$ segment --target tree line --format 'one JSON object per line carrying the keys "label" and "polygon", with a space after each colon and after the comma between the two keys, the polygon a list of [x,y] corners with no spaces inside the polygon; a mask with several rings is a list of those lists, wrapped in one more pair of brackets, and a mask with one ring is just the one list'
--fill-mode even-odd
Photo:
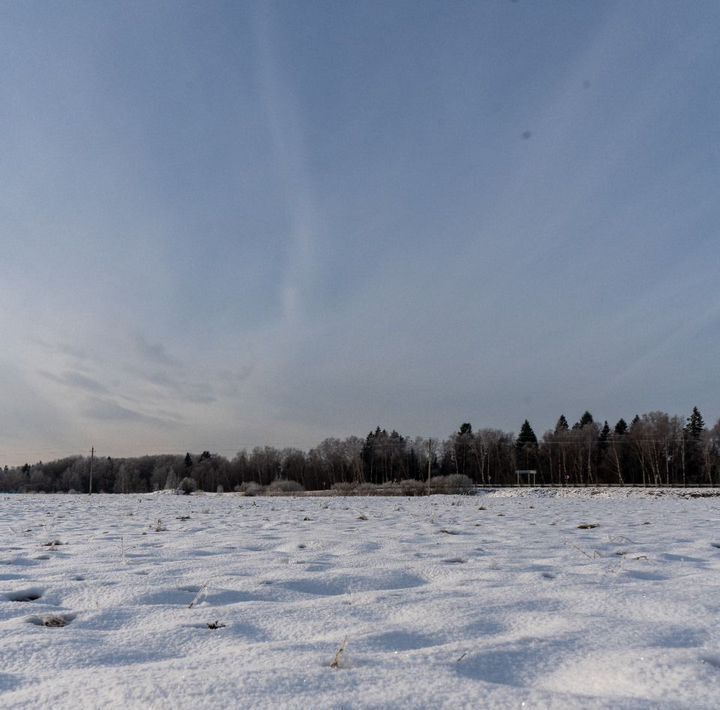
{"label": "tree line", "polygon": [[258,447],[240,451],[231,459],[204,450],[201,454],[157,455],[123,458],[75,456],[0,470],[0,491],[13,492],[94,492],[136,493],[178,488],[182,481],[204,491],[248,490],[248,486],[270,486],[281,481],[292,481],[310,491],[351,485],[378,486],[401,481],[422,481],[460,475],[479,485],[509,485],[531,481],[543,485],[720,485],[720,421],[708,429],[697,406],[686,419],[657,411],[635,416],[629,424],[622,418],[612,428],[606,420],[601,426],[587,410],[572,426],[562,414],[553,428],[538,438],[526,419],[517,435],[488,427],[475,431],[470,423],[464,423],[448,439],[412,438],[378,427],[365,437],[329,438],[308,451],[292,448]]}

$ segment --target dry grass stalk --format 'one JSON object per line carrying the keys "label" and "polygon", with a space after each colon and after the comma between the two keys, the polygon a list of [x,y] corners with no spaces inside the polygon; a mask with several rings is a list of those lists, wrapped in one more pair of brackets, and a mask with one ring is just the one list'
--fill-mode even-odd
{"label": "dry grass stalk", "polygon": [[347,644],[347,636],[340,647],[337,651],[335,655],[334,659],[330,665],[330,667],[336,669],[342,667],[342,663]]}

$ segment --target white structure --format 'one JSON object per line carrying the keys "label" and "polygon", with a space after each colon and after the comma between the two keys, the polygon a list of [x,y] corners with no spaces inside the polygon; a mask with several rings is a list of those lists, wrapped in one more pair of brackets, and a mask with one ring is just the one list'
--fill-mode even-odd
{"label": "white structure", "polygon": [[527,485],[536,486],[536,470],[516,470],[516,481],[518,486],[523,484]]}

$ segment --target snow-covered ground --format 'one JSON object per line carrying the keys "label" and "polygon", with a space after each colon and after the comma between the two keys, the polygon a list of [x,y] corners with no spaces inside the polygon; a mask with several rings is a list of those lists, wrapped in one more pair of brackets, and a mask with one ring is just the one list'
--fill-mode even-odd
{"label": "snow-covered ground", "polygon": [[522,491],[490,492],[468,497],[394,498],[244,498],[236,495],[4,496],[0,500],[0,704],[3,708],[398,707],[717,708],[720,704],[720,498],[685,498],[683,491],[654,495],[638,491]]}

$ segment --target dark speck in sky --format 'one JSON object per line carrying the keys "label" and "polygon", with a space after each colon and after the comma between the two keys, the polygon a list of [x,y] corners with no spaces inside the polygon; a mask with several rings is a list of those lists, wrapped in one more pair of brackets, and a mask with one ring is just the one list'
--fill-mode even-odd
{"label": "dark speck in sky", "polygon": [[525,140],[529,139],[532,135],[532,132],[528,130],[527,130],[522,133],[522,138]]}

